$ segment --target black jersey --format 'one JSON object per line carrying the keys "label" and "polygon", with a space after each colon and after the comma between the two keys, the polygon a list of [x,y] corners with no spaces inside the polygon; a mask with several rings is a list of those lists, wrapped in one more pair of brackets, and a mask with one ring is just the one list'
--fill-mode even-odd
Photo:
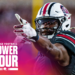
{"label": "black jersey", "polygon": [[71,75],[71,74],[75,75],[75,34],[70,31],[61,31],[61,32],[55,35],[54,38],[52,38],[53,41],[51,42],[55,43],[59,43],[63,45],[64,45],[67,50],[68,53],[70,57],[70,64],[68,66],[64,67],[61,68],[65,71],[65,74],[67,75]]}
{"label": "black jersey", "polygon": [[36,64],[35,62],[35,67],[37,73],[39,73],[35,75],[75,75],[75,34],[69,31],[61,31],[61,32],[55,35],[50,41],[53,43],[59,43],[63,45],[64,45],[67,50],[70,57],[70,64],[67,66],[66,67],[60,66],[56,60],[52,60],[51,58],[44,55],[43,53],[39,52],[38,56],[37,57]]}
{"label": "black jersey", "polygon": [[63,31],[61,32],[55,36],[55,38],[54,42],[56,43],[60,43],[70,50],[75,56],[75,34],[69,31]]}

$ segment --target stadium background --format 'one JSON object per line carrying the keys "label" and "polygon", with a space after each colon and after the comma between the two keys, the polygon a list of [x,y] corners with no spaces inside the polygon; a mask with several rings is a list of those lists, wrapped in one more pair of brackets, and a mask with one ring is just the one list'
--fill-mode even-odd
{"label": "stadium background", "polygon": [[[14,33],[13,32],[13,25],[19,24],[19,23],[15,17],[15,15],[13,14],[18,13],[22,18],[26,19],[30,24],[31,22],[32,27],[35,28],[34,20],[36,17],[37,13],[39,9],[44,3],[49,2],[58,2],[63,4],[69,11],[72,15],[72,20],[71,24],[73,24],[70,26],[75,26],[75,20],[74,22],[75,18],[75,0],[0,0],[0,42],[13,42],[16,37]],[[23,47],[24,50],[20,55],[24,55],[26,54],[21,54],[27,52],[30,56],[31,57],[32,55],[32,58],[31,59],[36,57],[38,52],[34,46],[33,45],[33,44],[29,45],[25,45],[24,49]],[[17,75],[20,75],[20,74],[21,73],[22,73],[21,75],[27,75],[28,74],[22,74],[24,73],[22,70],[20,73],[17,73],[16,74]],[[27,59],[26,56],[25,56],[21,59]],[[7,73],[3,72],[2,71],[2,75],[4,75]],[[74,28],[73,30],[72,28],[72,32],[75,32]],[[29,47],[30,45],[30,49]],[[31,58],[27,58],[29,59]],[[8,74],[10,75],[10,73]],[[15,74],[12,74],[13,75]]]}

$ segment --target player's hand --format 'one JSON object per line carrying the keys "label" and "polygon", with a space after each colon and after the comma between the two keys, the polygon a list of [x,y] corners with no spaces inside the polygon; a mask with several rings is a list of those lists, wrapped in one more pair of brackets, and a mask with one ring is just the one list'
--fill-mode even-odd
{"label": "player's hand", "polygon": [[29,39],[32,39],[36,41],[38,38],[36,31],[31,27],[30,22],[29,24],[26,20],[22,19],[19,15],[17,15],[18,17],[17,18],[20,23],[19,25],[14,25],[14,33],[18,35],[19,34],[21,36],[25,37]]}
{"label": "player's hand", "polygon": [[28,22],[24,25],[14,25],[14,30],[15,28],[14,32],[17,33],[19,33],[24,36],[28,38],[35,37],[37,35],[35,30],[31,27],[29,23]]}

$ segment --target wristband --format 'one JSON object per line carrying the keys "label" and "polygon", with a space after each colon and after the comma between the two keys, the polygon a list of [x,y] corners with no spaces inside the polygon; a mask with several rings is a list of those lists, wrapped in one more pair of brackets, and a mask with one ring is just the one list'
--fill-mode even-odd
{"label": "wristband", "polygon": [[36,36],[31,38],[32,39],[36,41],[40,40],[39,39],[39,37],[38,32]]}

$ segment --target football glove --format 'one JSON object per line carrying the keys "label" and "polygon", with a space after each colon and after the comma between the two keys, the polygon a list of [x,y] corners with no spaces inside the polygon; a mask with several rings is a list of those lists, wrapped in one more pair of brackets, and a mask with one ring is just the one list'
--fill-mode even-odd
{"label": "football glove", "polygon": [[18,35],[18,34],[22,36],[27,38],[32,41],[36,41],[40,38],[39,37],[36,31],[31,27],[30,23],[29,23],[25,20],[21,18],[18,14],[15,14],[16,17],[20,23],[20,25],[14,25],[14,30],[15,28],[14,32]]}

